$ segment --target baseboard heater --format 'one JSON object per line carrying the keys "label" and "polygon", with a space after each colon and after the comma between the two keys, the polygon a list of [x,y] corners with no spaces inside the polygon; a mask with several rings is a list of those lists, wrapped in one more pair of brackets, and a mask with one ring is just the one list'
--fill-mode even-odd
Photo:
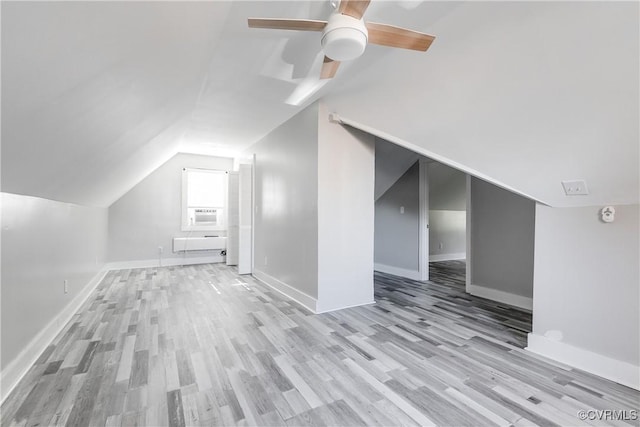
{"label": "baseboard heater", "polygon": [[178,237],[173,239],[173,252],[205,251],[216,250],[226,250],[226,237]]}

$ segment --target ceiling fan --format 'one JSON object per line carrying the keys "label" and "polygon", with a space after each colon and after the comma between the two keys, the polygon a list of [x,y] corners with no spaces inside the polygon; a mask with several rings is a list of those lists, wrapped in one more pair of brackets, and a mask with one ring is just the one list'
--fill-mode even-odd
{"label": "ceiling fan", "polygon": [[322,49],[325,55],[320,76],[321,80],[334,77],[341,61],[346,61],[354,59],[362,55],[368,43],[380,45],[422,51],[426,51],[436,37],[408,29],[390,25],[370,22],[364,22],[362,18],[371,0],[341,0],[336,11],[329,17],[328,21],[301,19],[255,18],[248,18],[248,27],[253,28],[310,31],[322,32],[321,43]]}

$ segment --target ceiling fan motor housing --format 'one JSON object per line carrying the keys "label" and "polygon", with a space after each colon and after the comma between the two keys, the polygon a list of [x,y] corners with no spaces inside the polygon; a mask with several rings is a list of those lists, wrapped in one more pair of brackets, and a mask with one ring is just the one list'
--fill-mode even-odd
{"label": "ceiling fan motor housing", "polygon": [[360,56],[364,51],[367,44],[368,36],[367,28],[362,20],[338,13],[333,15],[329,18],[328,22],[324,29],[321,41],[322,48],[326,56],[335,61],[346,61],[354,59]]}

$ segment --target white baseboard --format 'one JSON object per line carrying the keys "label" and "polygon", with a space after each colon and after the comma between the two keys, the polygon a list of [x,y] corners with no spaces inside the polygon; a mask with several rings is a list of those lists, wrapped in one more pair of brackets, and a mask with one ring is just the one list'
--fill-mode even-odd
{"label": "white baseboard", "polygon": [[554,360],[610,380],[635,389],[640,391],[640,367],[633,364],[615,359],[581,348],[559,341],[555,341],[538,334],[532,333],[528,333],[528,345],[525,349]]}
{"label": "white baseboard", "polygon": [[321,303],[321,301],[318,301],[316,314],[326,313],[345,309],[351,308],[368,305],[375,304],[375,300],[371,300],[366,302],[344,306],[323,307]]}
{"label": "white baseboard", "polygon": [[374,270],[380,272],[394,275],[418,281],[422,280],[420,274],[419,270],[412,270],[390,266],[384,264],[376,263],[374,265]]}
{"label": "white baseboard", "polygon": [[180,257],[157,259],[153,259],[129,261],[121,261],[111,262],[106,265],[107,270],[115,270],[141,268],[164,267],[170,266],[189,265],[225,262],[226,258],[225,256],[217,255],[208,255],[210,256],[192,257]]}
{"label": "white baseboard", "polygon": [[429,255],[429,261],[432,262],[444,261],[457,260],[462,260],[466,259],[466,254],[467,253],[464,252],[460,253],[437,254]]}
{"label": "white baseboard", "polygon": [[273,289],[287,297],[297,302],[314,313],[316,313],[317,305],[317,299],[263,272],[254,268],[253,275],[254,277]]}
{"label": "white baseboard", "polygon": [[[109,270],[158,267],[160,263],[158,259],[146,260],[115,262],[106,264],[102,270],[96,274],[82,290],[64,307],[62,311],[47,324],[6,367],[0,374],[0,402],[3,402],[44,351],[63,329],[76,313],[102,280]],[[213,255],[207,257],[177,258],[162,259],[162,266],[188,265],[221,262],[225,262],[225,256]]]}
{"label": "white baseboard", "polygon": [[507,304],[531,311],[533,307],[533,299],[531,298],[483,286],[473,284],[469,284],[466,288],[466,291],[472,295]]}
{"label": "white baseboard", "polygon": [[87,284],[26,346],[2,371],[0,376],[1,392],[0,400],[2,403],[50,344],[64,328],[102,280],[107,273],[107,269],[103,267]]}

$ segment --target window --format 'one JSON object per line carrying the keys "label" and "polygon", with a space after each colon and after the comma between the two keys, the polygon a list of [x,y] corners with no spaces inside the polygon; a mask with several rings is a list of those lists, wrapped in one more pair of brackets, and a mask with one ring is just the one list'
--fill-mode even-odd
{"label": "window", "polygon": [[199,230],[226,230],[226,205],[227,183],[227,173],[224,171],[184,168],[182,175],[182,231]]}

